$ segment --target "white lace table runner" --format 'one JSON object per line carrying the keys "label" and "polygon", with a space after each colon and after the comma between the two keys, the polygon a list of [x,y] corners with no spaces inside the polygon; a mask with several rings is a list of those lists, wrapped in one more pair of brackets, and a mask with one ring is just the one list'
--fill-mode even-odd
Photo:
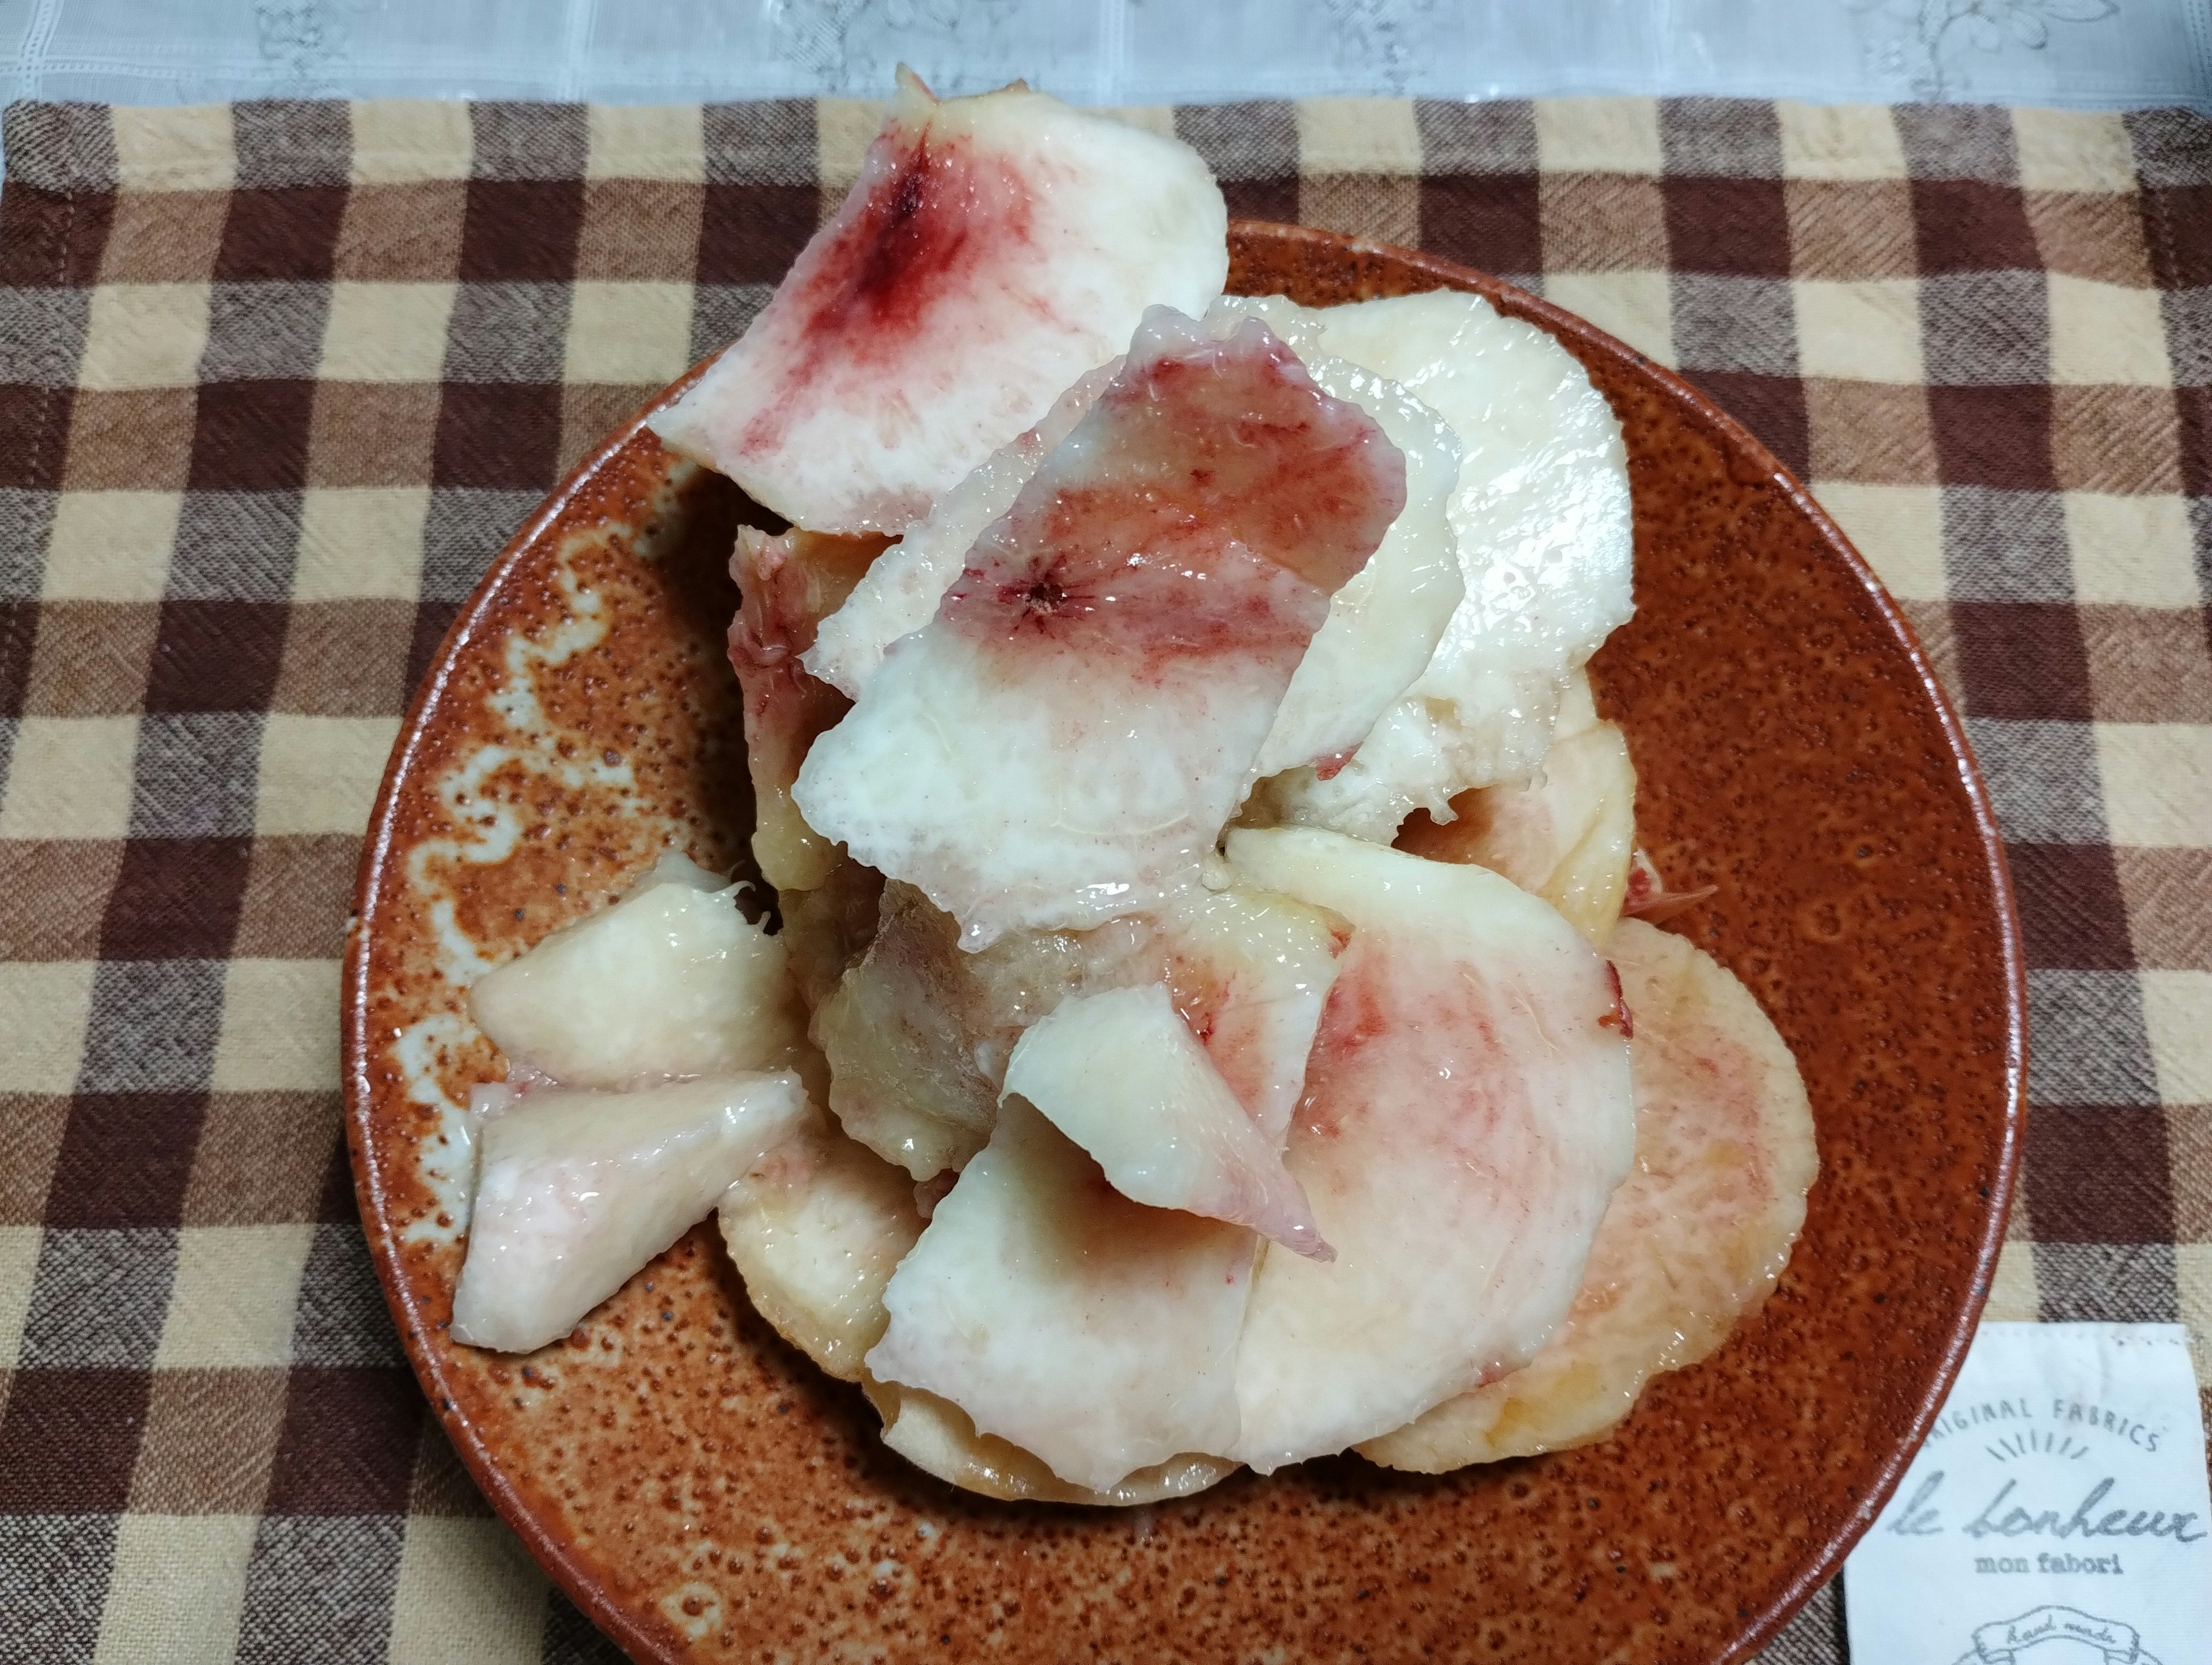
{"label": "white lace table runner", "polygon": [[147,105],[319,94],[654,102],[827,94],[882,95],[902,58],[944,91],[972,91],[1022,76],[1073,101],[1115,105],[1358,94],[1471,100],[1613,93],[1741,95],[1866,103],[1929,100],[2097,108],[2212,104],[2212,0],[0,0],[0,95]]}

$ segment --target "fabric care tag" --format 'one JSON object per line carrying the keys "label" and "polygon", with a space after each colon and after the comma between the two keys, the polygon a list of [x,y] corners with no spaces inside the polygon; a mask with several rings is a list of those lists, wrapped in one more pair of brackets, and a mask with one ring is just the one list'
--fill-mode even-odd
{"label": "fabric care tag", "polygon": [[2212,1498],[2208,1497],[2205,1435],[2184,1328],[2176,1325],[1988,1323],[1981,1328],[1948,1400],[1888,1506],[1845,1562],[1844,1602],[1853,1665],[2212,1665]]}

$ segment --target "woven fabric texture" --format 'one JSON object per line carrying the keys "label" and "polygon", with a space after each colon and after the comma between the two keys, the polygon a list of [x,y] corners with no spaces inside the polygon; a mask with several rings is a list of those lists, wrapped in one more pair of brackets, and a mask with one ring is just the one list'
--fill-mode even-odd
{"label": "woven fabric texture", "polygon": [[[339,1130],[337,971],[360,834],[410,688],[486,562],[570,463],[648,393],[740,331],[856,169],[878,106],[831,100],[700,107],[283,103],[155,111],[27,104],[8,112],[0,280],[0,1660],[561,1662],[614,1657],[488,1514],[425,1413],[366,1260]],[[2032,963],[2033,1062],[2025,1184],[1989,1310],[1993,1317],[2185,1321],[2212,1379],[2212,125],[2197,116],[1614,100],[1465,106],[1332,100],[1127,112],[1195,143],[1222,177],[1232,210],[1432,249],[1543,292],[1701,384],[1808,480],[1899,598],[1960,703],[2003,818]],[[1832,1589],[1769,1652],[1796,1665],[1843,1657]]]}

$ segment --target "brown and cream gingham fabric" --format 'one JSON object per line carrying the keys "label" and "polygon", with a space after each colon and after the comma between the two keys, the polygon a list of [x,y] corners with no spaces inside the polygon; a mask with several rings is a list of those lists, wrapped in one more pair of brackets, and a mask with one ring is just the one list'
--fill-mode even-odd
{"label": "brown and cream gingham fabric", "polygon": [[[560,1661],[612,1656],[486,1512],[423,1412],[366,1261],[339,1132],[337,968],[360,832],[410,686],[484,564],[569,462],[649,392],[740,330],[857,167],[876,107],[831,101],[668,109],[309,103],[152,111],[21,105],[9,112],[0,228],[0,1661]],[[1905,605],[1964,710],[2008,837],[2031,965],[2034,1053],[2025,1188],[1990,1310],[2001,1317],[2185,1321],[2212,1381],[2212,125],[2197,116],[1621,100],[1458,106],[1330,101],[1130,112],[1196,143],[1223,177],[1234,212],[1354,231],[1431,249],[1539,289],[1709,388],[1809,482]],[[1771,1650],[1791,1662],[1842,1656],[1832,1590]]]}

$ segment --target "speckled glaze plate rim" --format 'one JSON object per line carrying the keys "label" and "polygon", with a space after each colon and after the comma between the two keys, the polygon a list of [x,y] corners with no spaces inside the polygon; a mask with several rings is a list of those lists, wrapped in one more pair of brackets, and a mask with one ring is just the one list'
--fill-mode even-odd
{"label": "speckled glaze plate rim", "polygon": [[[1873,1475],[1856,1507],[1763,1611],[1750,1615],[1720,1658],[1741,1661],[1765,1645],[1840,1568],[1844,1557],[1878,1516],[1927,1434],[1962,1364],[1986,1301],[2016,1188],[2026,1107],[2027,1018],[2025,954],[1997,817],[1965,732],[1910,624],[1864,559],[1802,483],[1746,428],[1680,377],[1589,322],[1516,286],[1432,255],[1298,226],[1243,220],[1231,222],[1229,238],[1295,246],[1356,276],[1365,264],[1412,270],[1441,287],[1472,291],[1590,355],[1610,358],[1660,392],[1731,453],[1781,489],[1793,510],[1812,526],[1824,550],[1862,587],[1906,659],[1939,726],[1966,798],[1996,903],[2005,1006],[2004,1108],[2001,1143],[1967,1291],[1905,1437]],[[501,551],[448,629],[410,702],[380,787],[361,859],[341,987],[343,1066],[349,1152],[372,1259],[412,1366],[469,1476],[555,1583],[634,1659],[673,1662],[681,1656],[614,1597],[563,1539],[543,1527],[499,1465],[491,1444],[447,1392],[441,1359],[421,1344],[422,1320],[400,1267],[397,1230],[380,1172],[368,1156],[374,1097],[369,1074],[373,906],[395,853],[399,793],[463,648],[495,609],[505,586],[611,459],[635,439],[649,416],[688,389],[707,367],[704,361],[651,398],[574,466]]]}

